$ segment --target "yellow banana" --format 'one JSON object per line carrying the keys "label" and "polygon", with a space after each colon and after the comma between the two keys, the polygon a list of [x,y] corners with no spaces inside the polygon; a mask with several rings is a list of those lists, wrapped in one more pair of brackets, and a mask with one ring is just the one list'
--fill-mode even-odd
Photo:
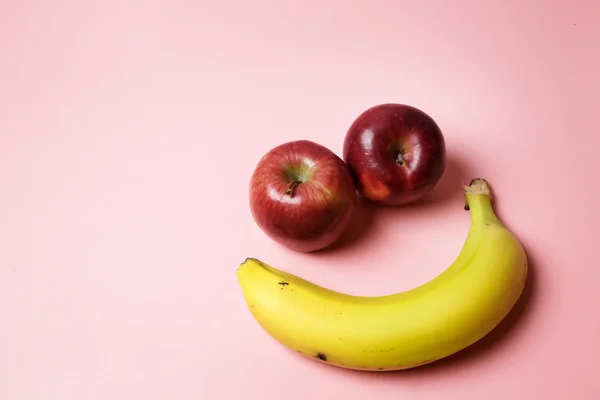
{"label": "yellow banana", "polygon": [[237,270],[237,276],[250,311],[259,324],[275,339],[282,344],[318,361],[349,369],[383,371],[405,369],[429,363],[450,355],[476,342],[498,325],[516,303],[523,290],[528,270],[526,254],[518,239],[499,219],[493,210],[489,185],[485,179],[475,179],[465,189],[466,202],[471,216],[471,226],[462,250],[452,265],[432,280],[411,290],[395,294],[375,297],[353,296],[330,290],[251,258],[246,259]]}

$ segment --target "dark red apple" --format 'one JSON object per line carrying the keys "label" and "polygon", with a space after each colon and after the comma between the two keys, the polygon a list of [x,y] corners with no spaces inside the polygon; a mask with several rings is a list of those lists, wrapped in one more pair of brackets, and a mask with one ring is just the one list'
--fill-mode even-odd
{"label": "dark red apple", "polygon": [[343,157],[353,176],[358,192],[369,201],[380,205],[395,206],[407,204],[422,198],[437,184],[445,169],[446,156],[445,139],[438,125],[429,115],[414,107],[402,104],[381,104],[364,111],[352,124],[346,134],[343,150]]}
{"label": "dark red apple", "polygon": [[251,177],[250,186],[250,207],[254,220],[266,235],[277,242],[295,251],[308,252],[322,249],[334,243],[346,229],[356,206],[357,195],[351,174],[343,160],[326,147],[311,141],[299,140],[280,145],[272,149],[261,158]]}

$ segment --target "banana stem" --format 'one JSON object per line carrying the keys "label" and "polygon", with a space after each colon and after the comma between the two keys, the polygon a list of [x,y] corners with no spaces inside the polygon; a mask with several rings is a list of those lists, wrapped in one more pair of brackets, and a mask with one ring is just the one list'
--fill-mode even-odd
{"label": "banana stem", "polygon": [[500,222],[494,211],[491,201],[492,201],[491,189],[488,182],[484,179],[480,178],[476,178],[471,181],[469,185],[464,187],[466,198],[465,210],[469,210],[471,213],[473,221],[498,224]]}

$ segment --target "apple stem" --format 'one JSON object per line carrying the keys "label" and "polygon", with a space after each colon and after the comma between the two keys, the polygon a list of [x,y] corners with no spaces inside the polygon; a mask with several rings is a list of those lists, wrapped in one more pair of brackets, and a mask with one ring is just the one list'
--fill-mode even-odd
{"label": "apple stem", "polygon": [[399,152],[396,157],[396,162],[399,166],[403,166],[405,162],[403,157],[401,153]]}
{"label": "apple stem", "polygon": [[293,197],[294,196],[294,192],[297,186],[299,186],[302,182],[299,180],[293,180],[288,186],[285,191],[285,194],[291,196],[289,197]]}

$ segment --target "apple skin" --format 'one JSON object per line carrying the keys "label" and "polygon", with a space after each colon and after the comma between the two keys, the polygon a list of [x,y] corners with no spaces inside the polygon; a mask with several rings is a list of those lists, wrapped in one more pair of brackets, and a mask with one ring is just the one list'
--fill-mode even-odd
{"label": "apple skin", "polygon": [[353,180],[348,168],[341,158],[324,146],[308,140],[299,140],[282,144],[272,149],[261,158],[251,176],[249,195],[251,213],[256,223],[265,234],[273,240],[290,249],[301,252],[310,252],[322,249],[334,243],[345,231],[356,208],[357,195]]}
{"label": "apple skin", "polygon": [[386,206],[400,206],[419,200],[427,194],[439,181],[445,169],[446,159],[446,148],[445,139],[437,123],[428,115],[422,111],[409,105],[389,103],[374,106],[360,114],[348,129],[344,140],[343,157],[353,176],[357,190],[365,199],[376,204]]}

